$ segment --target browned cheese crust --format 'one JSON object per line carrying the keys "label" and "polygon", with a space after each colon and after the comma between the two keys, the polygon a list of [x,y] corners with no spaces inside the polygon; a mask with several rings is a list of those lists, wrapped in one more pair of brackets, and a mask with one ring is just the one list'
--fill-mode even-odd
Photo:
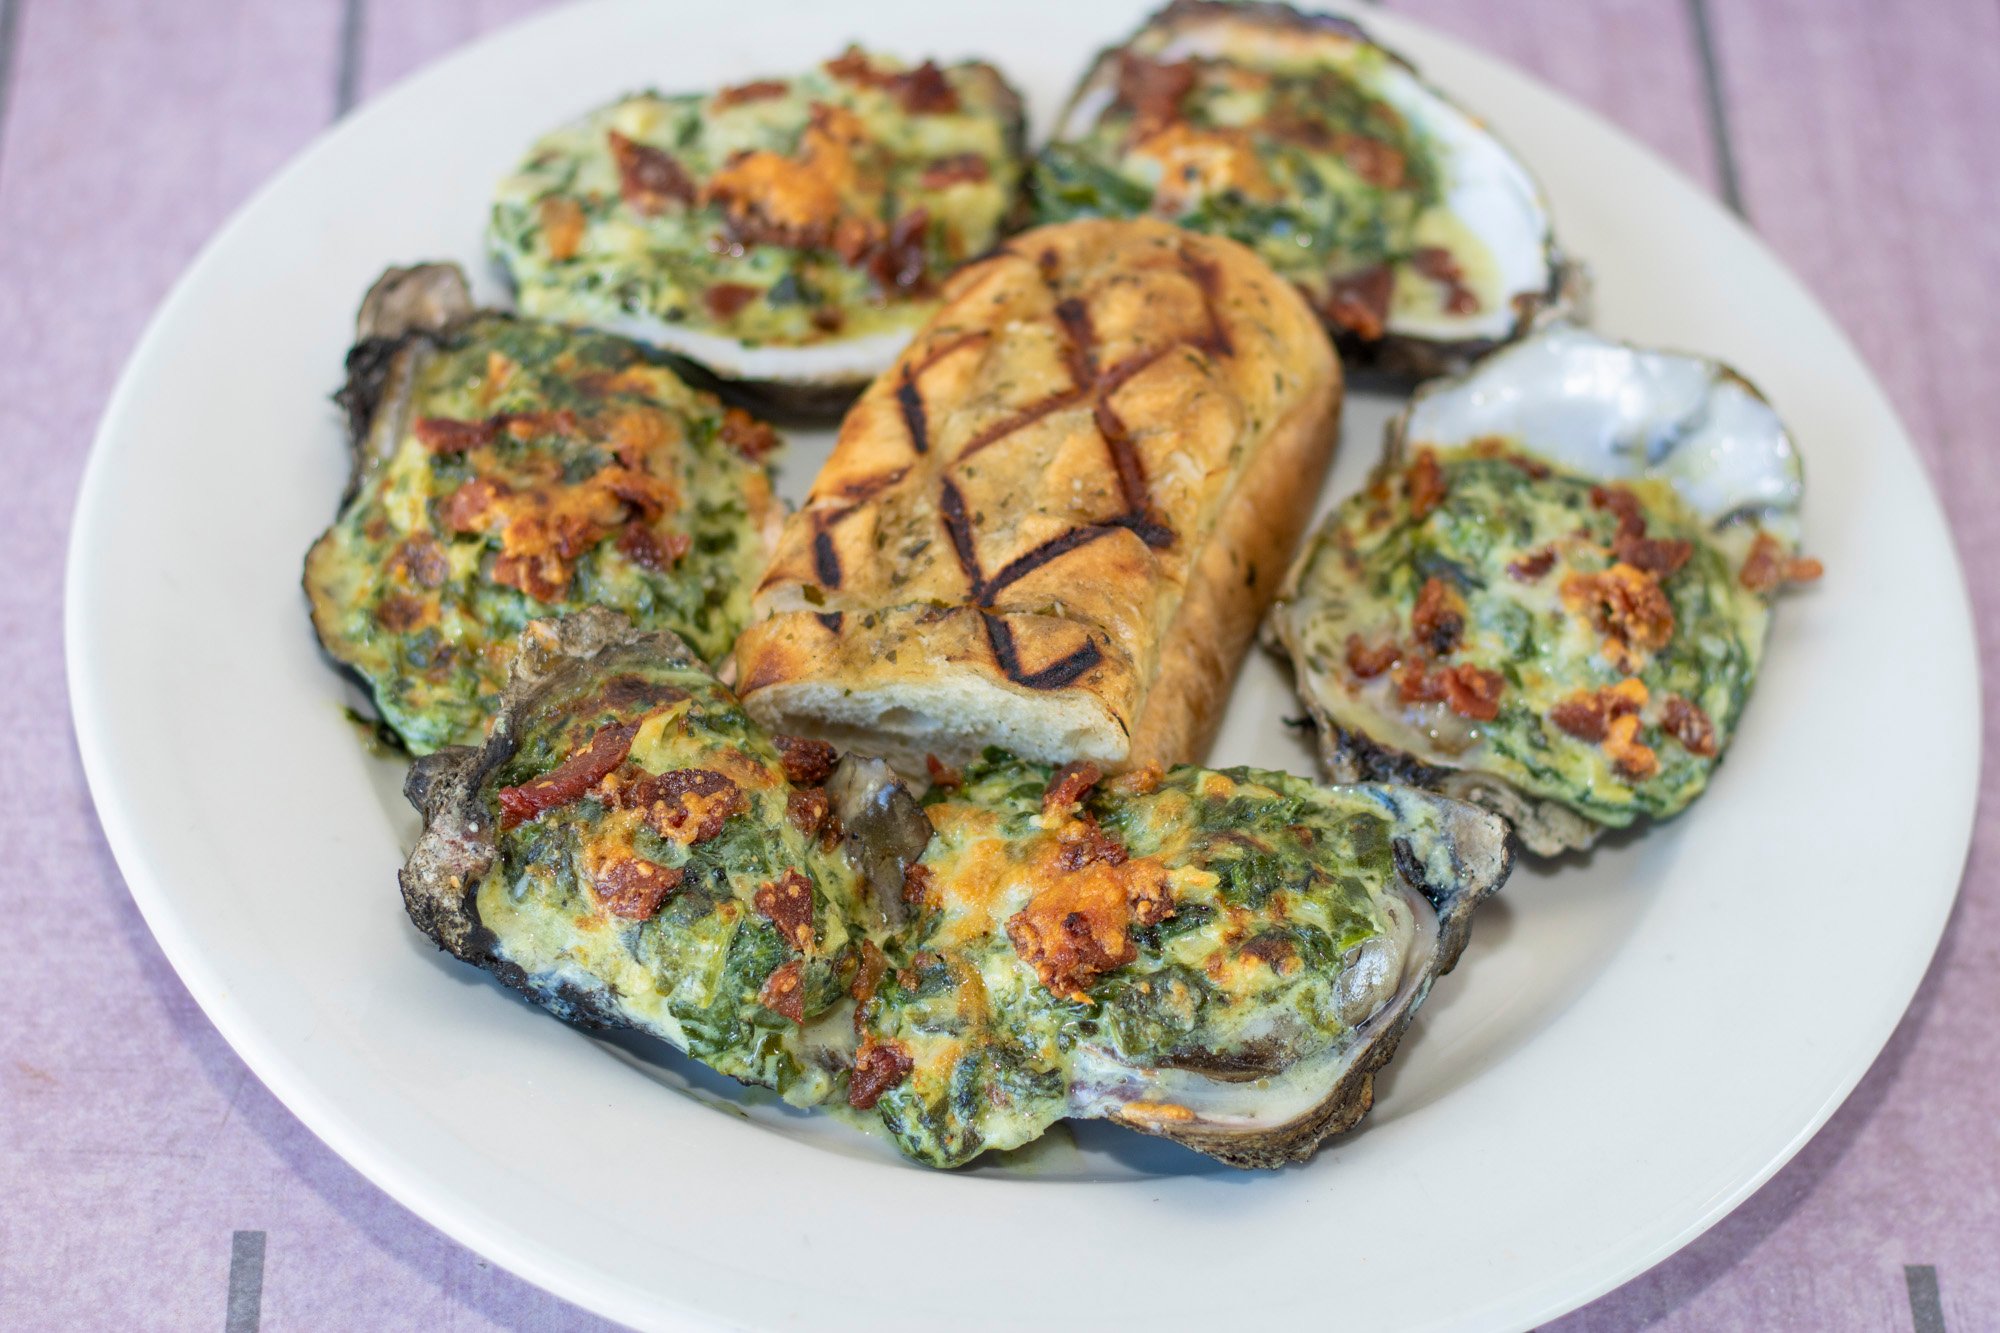
{"label": "browned cheese crust", "polygon": [[1243,246],[1147,220],[1090,220],[1031,230],[953,277],[942,309],[854,406],[804,508],[788,522],[735,653],[745,705],[765,724],[873,745],[898,765],[920,768],[926,751],[955,763],[994,743],[1036,759],[1165,764],[1194,760],[1211,735],[1235,669],[1300,534],[1337,435],[1340,369],[1318,321],[1296,292]]}

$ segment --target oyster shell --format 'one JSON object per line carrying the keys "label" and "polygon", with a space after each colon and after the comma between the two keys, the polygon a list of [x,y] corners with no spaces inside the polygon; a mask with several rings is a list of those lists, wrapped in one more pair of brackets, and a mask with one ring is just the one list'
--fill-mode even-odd
{"label": "oyster shell", "polygon": [[1284,4],[1175,0],[1119,47],[1102,54],[1081,82],[1037,162],[1032,184],[1043,220],[1149,211],[1189,228],[1221,232],[1251,247],[1307,294],[1349,359],[1400,373],[1436,374],[1526,331],[1540,313],[1581,301],[1581,272],[1560,259],[1542,191],[1516,156],[1481,122],[1420,78],[1414,68],[1346,18],[1300,12]]}
{"label": "oyster shell", "polygon": [[1785,581],[1817,577],[1817,563],[1796,558],[1803,479],[1798,451],[1771,406],[1736,371],[1704,358],[1630,347],[1560,321],[1486,358],[1461,377],[1424,386],[1389,429],[1384,459],[1370,488],[1344,502],[1300,554],[1266,624],[1266,636],[1290,656],[1333,779],[1405,782],[1485,805],[1510,819],[1529,850],[1546,855],[1589,846],[1607,828],[1675,814],[1701,793],[1731,736],[1765,651],[1772,595]]}
{"label": "oyster shell", "polygon": [[498,190],[489,230],[489,248],[512,277],[524,313],[597,327],[650,342],[699,367],[760,406],[807,419],[835,414],[895,358],[935,306],[938,283],[955,265],[989,250],[1020,217],[1024,123],[1021,99],[994,68],[982,62],[917,66],[854,49],[805,72],[706,93],[628,95],[540,138]]}

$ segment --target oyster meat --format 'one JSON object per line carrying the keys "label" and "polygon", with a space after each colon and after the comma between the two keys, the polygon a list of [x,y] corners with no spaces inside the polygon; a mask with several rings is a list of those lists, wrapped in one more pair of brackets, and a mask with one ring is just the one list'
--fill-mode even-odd
{"label": "oyster meat", "polygon": [[1176,0],[1119,47],[1102,54],[1080,84],[1034,168],[1032,188],[1042,220],[1153,213],[1186,227],[1223,233],[1251,247],[1305,292],[1348,357],[1410,374],[1433,374],[1525,331],[1539,313],[1575,296],[1578,274],[1557,257],[1546,200],[1521,162],[1478,120],[1421,79],[1412,67],[1345,18],[1303,13],[1282,4]]}
{"label": "oyster meat", "polygon": [[499,189],[488,234],[491,250],[511,275],[524,313],[618,331],[668,349],[775,407],[808,416],[833,412],[890,363],[936,304],[938,282],[956,265],[991,248],[1020,214],[1024,122],[1020,99],[994,68],[981,62],[908,66],[890,57],[853,49],[810,70],[705,93],[630,95],[544,136]]}
{"label": "oyster meat", "polygon": [[407,784],[426,829],[401,878],[409,916],[429,937],[572,1021],[640,1028],[734,1078],[880,1125],[913,1160],[944,1167],[1029,1141],[1062,1117],[1105,1117],[1246,1167],[1297,1161],[1368,1110],[1374,1073],[1390,1056],[1433,980],[1458,958],[1473,906],[1506,878],[1513,849],[1503,820],[1473,807],[1418,791],[1369,786],[1334,790],[1276,773],[1143,770],[1103,782],[1088,765],[1051,770],[993,753],[918,804],[882,764],[842,760],[824,743],[766,738],[680,641],[594,610],[528,627],[495,729],[481,748],[452,747],[420,761]]}
{"label": "oyster meat", "polygon": [[1461,378],[1426,385],[1389,429],[1386,455],[1370,486],[1341,505],[1300,555],[1267,622],[1267,635],[1290,656],[1333,779],[1407,782],[1485,805],[1512,820],[1527,848],[1543,855],[1589,846],[1605,829],[1676,814],[1703,791],[1735,730],[1764,654],[1773,596],[1787,584],[1818,577],[1818,563],[1797,556],[1803,480],[1799,453],[1773,409],[1741,375],[1708,359],[1631,347],[1560,322],[1488,357]]}
{"label": "oyster meat", "polygon": [[749,614],[748,597],[781,520],[764,457],[778,442],[771,428],[683,383],[654,350],[624,339],[473,309],[463,275],[450,265],[426,265],[386,274],[365,300],[341,402],[349,415],[354,464],[339,515],[307,555],[304,580],[315,628],[329,655],[364,680],[382,718],[415,754],[481,737],[505,680],[510,647],[529,619],[595,604],[627,613],[645,627],[675,630],[711,661],[724,655]]}

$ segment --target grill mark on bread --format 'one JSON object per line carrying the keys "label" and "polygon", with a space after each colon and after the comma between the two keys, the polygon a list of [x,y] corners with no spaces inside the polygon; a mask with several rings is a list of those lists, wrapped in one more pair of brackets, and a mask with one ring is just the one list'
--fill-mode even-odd
{"label": "grill mark on bread", "polygon": [[906,366],[896,393],[897,399],[914,451],[920,455],[928,452],[928,430],[925,407],[921,393],[910,369]]}
{"label": "grill mark on bread", "polygon": [[1033,672],[1023,672],[1011,628],[1003,617],[994,615],[982,609],[980,613],[988,642],[996,661],[1009,680],[1026,688],[1045,691],[1066,688],[1102,661],[1102,653],[1094,639],[1088,639],[1080,648]]}
{"label": "grill mark on bread", "polygon": [[966,513],[962,494],[954,482],[947,476],[940,483],[939,514],[961,568],[969,583],[969,599],[976,604],[984,600],[982,593],[984,578],[974,545],[970,524]]}

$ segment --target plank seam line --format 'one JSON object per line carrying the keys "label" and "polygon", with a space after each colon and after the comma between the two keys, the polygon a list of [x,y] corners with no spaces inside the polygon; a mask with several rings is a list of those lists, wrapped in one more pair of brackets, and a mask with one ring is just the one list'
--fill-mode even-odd
{"label": "plank seam line", "polygon": [[1728,207],[1740,217],[1748,218],[1742,198],[1718,56],[1707,0],[1686,0],[1704,83],[1706,109],[1721,195]]}
{"label": "plank seam line", "polygon": [[4,143],[4,130],[11,105],[18,12],[25,0],[0,0],[0,143]]}
{"label": "plank seam line", "polygon": [[365,0],[344,0],[342,13],[336,75],[334,119],[338,120],[346,116],[355,106],[359,84],[365,14]]}

